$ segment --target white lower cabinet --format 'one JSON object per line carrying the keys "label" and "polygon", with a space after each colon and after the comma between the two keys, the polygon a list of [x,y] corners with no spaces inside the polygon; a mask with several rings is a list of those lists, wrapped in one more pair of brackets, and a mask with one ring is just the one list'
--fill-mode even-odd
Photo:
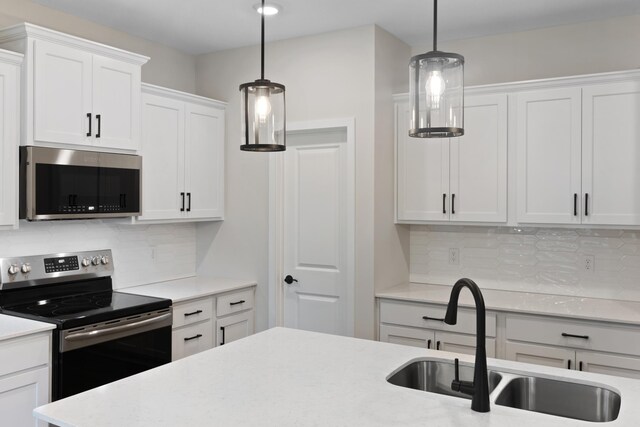
{"label": "white lower cabinet", "polygon": [[581,321],[572,319],[506,314],[506,341],[505,346],[507,359],[522,362],[625,377],[640,378],[640,327],[598,322]]}
{"label": "white lower cabinet", "polygon": [[204,297],[174,304],[173,309],[172,360],[174,361],[253,334],[255,330],[255,318],[254,301],[255,287],[250,287],[212,296]]}
{"label": "white lower cabinet", "polygon": [[[458,310],[457,325],[448,325],[443,322],[446,306],[399,301],[383,300],[380,303],[380,341],[438,350],[468,354],[475,354],[476,341],[475,332],[475,310],[462,308]],[[496,313],[487,313],[486,322],[487,337],[486,342],[487,357],[496,357]]]}
{"label": "white lower cabinet", "polygon": [[50,346],[50,333],[11,339],[0,343],[0,425],[5,425],[13,427],[46,427],[47,423],[35,419],[32,414],[33,409],[49,402],[50,390],[49,380]]}

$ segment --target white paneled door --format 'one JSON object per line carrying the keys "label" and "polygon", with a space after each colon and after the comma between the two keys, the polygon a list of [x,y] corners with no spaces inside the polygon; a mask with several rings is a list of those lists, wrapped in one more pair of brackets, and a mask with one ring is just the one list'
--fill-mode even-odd
{"label": "white paneled door", "polygon": [[297,281],[284,285],[284,326],[341,335],[351,335],[350,319],[353,309],[352,304],[347,304],[349,288],[352,284],[350,260],[351,254],[349,233],[353,233],[349,204],[353,202],[349,182],[353,170],[350,170],[346,127],[307,131],[293,132],[288,135],[287,147],[284,160],[284,273]]}

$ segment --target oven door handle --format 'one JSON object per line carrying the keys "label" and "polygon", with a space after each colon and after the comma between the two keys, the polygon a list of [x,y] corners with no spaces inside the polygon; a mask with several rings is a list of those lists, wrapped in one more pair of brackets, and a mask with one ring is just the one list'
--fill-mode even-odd
{"label": "oven door handle", "polygon": [[141,327],[156,323],[163,322],[172,316],[171,312],[164,314],[156,317],[126,324],[103,329],[99,329],[89,332],[82,332],[68,335],[64,337],[65,341],[74,342],[89,339],[94,339],[106,335],[124,332]]}

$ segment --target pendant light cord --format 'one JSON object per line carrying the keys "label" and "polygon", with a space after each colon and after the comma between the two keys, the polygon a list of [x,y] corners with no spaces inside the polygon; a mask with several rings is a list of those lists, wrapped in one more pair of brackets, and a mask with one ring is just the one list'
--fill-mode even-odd
{"label": "pendant light cord", "polygon": [[434,20],[433,33],[433,51],[437,51],[437,4],[438,0],[434,0],[434,15],[433,22]]}
{"label": "pendant light cord", "polygon": [[264,57],[265,47],[265,0],[262,0],[261,26],[261,80],[264,80],[264,65],[265,61]]}

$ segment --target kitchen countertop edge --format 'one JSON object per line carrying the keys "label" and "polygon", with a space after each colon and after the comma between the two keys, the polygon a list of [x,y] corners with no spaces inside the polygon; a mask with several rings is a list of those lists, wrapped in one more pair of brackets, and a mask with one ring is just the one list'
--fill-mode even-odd
{"label": "kitchen countertop edge", "polygon": [[220,294],[251,287],[257,286],[256,280],[242,279],[237,279],[208,276],[194,276],[186,278],[160,282],[118,289],[117,290],[123,292],[155,297],[171,299],[174,304],[196,299]]}
{"label": "kitchen countertop edge", "polygon": [[0,342],[25,336],[49,331],[55,329],[56,325],[52,324],[8,315],[0,314]]}

